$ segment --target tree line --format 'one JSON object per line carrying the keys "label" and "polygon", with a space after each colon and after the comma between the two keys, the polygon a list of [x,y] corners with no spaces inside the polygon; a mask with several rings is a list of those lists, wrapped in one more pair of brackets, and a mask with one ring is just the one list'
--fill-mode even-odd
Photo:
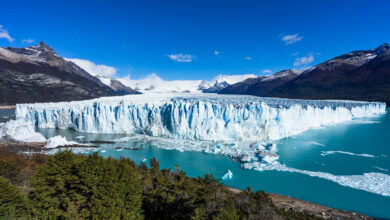
{"label": "tree line", "polygon": [[77,155],[68,150],[61,151],[51,156],[40,154],[27,155],[0,149],[0,219],[317,219],[319,218],[302,212],[290,210],[284,210],[277,208],[267,194],[261,191],[255,193],[249,188],[243,191],[235,192],[226,187],[211,175],[195,178],[190,178],[177,166],[175,170],[165,169],[160,169],[159,162],[155,159],[151,159],[148,166],[144,163],[137,165],[132,160],[125,158],[117,159],[100,157],[97,153],[86,155]]}

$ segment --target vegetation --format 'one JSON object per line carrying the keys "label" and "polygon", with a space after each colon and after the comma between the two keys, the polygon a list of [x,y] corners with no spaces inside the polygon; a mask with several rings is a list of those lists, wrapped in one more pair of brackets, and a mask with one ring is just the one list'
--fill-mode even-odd
{"label": "vegetation", "polygon": [[303,213],[292,211],[285,211],[277,208],[267,194],[261,191],[254,193],[250,189],[240,192],[234,192],[224,186],[211,175],[206,175],[202,178],[189,178],[178,167],[173,171],[166,169],[161,170],[158,161],[151,159],[149,168],[145,163],[138,166],[131,160],[122,158],[118,160],[110,158],[104,158],[95,154],[86,156],[73,154],[69,151],[62,151],[53,156],[39,155],[26,155],[15,153],[0,149],[0,218],[13,219],[154,219],[315,219],[316,217]]}

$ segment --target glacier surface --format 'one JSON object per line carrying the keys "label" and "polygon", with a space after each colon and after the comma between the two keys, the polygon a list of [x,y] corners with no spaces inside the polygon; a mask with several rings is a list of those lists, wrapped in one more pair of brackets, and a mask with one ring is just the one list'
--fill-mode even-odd
{"label": "glacier surface", "polygon": [[73,129],[80,132],[97,133],[145,134],[150,136],[192,140],[233,141],[264,141],[275,140],[297,134],[309,129],[346,121],[363,117],[374,116],[385,112],[386,103],[345,101],[315,101],[272,98],[263,98],[251,96],[218,95],[214,94],[145,94],[116,97],[109,97],[83,101],[34,104],[17,104],[16,109],[16,117],[41,128]]}
{"label": "glacier surface", "polygon": [[[377,102],[297,100],[273,98],[264,98],[249,96],[219,95],[213,94],[144,94],[119,97],[109,97],[83,101],[35,104],[19,104],[16,108],[16,118],[41,128],[48,128],[71,129],[81,132],[94,133],[106,133],[129,134],[125,137],[113,140],[117,142],[130,142],[134,145],[148,142],[157,147],[170,150],[189,151],[199,151],[207,153],[227,155],[240,161],[243,168],[258,170],[272,170],[299,173],[328,180],[346,186],[390,197],[390,176],[382,173],[367,173],[360,175],[336,175],[322,172],[303,170],[289,167],[279,162],[279,157],[274,140],[301,133],[306,130],[358,119],[365,117],[377,116],[386,112],[386,104]],[[325,146],[314,141],[313,145]]]}

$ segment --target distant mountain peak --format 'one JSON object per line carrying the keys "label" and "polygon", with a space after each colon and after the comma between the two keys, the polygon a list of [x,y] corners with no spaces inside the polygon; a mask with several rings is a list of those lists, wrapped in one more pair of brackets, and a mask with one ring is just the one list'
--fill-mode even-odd
{"label": "distant mountain peak", "polygon": [[31,47],[34,48],[39,49],[39,50],[43,52],[43,51],[48,52],[54,54],[56,54],[55,50],[46,44],[42,41],[41,41],[39,45],[33,46]]}
{"label": "distant mountain peak", "polygon": [[378,47],[375,49],[375,53],[379,56],[383,56],[390,55],[390,48],[389,44],[385,43],[382,44]]}

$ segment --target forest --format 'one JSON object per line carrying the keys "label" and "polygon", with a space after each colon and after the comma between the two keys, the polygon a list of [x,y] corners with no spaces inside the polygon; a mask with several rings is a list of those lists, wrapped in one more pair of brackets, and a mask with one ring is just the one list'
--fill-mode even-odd
{"label": "forest", "polygon": [[138,164],[127,158],[116,159],[110,158],[103,158],[96,153],[88,155],[77,155],[66,149],[53,155],[37,154],[24,154],[5,149],[0,149],[0,219],[320,219],[307,213],[280,209],[275,206],[267,194],[262,191],[254,192],[249,188],[243,191],[233,190],[225,186],[211,175],[195,178],[189,178],[177,165],[174,170],[160,169],[159,162],[155,159],[151,159],[148,164],[144,163]]}

